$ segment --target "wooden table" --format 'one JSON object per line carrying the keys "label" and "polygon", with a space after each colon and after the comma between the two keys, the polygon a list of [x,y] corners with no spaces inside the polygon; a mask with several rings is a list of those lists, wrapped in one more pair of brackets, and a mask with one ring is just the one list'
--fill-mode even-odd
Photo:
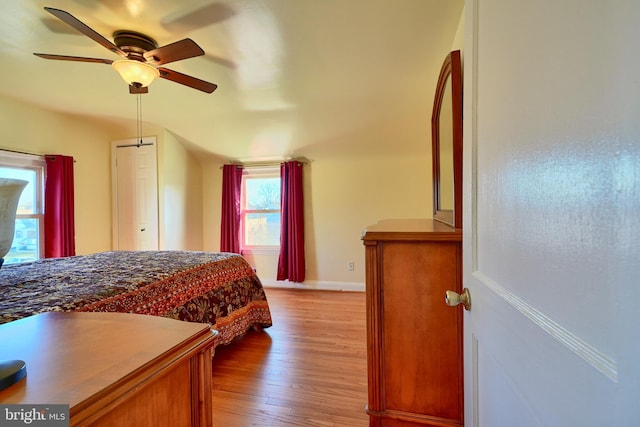
{"label": "wooden table", "polygon": [[21,359],[27,363],[27,378],[0,392],[0,403],[51,404],[70,404],[70,426],[212,426],[212,392],[211,385],[212,349],[215,335],[206,324],[192,323],[159,317],[119,313],[72,313],[50,312],[0,325],[0,359]]}

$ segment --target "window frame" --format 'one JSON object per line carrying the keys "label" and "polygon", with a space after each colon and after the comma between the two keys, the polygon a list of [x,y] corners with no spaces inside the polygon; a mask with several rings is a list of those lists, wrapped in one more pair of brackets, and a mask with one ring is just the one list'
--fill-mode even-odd
{"label": "window frame", "polygon": [[29,170],[35,172],[35,201],[34,212],[29,214],[24,214],[16,213],[16,221],[23,219],[34,219],[37,221],[38,235],[38,248],[37,259],[44,259],[44,191],[46,168],[46,163],[45,156],[18,152],[7,150],[0,150],[0,166],[9,168]]}
{"label": "window frame", "polygon": [[240,223],[240,247],[241,253],[255,254],[260,253],[269,254],[280,251],[280,242],[276,245],[250,245],[246,244],[245,226],[247,214],[264,213],[277,213],[281,215],[281,208],[279,205],[278,209],[245,209],[246,203],[246,184],[248,180],[259,178],[276,178],[281,179],[279,165],[269,166],[251,167],[245,166],[243,169],[241,185],[240,214],[241,218]]}

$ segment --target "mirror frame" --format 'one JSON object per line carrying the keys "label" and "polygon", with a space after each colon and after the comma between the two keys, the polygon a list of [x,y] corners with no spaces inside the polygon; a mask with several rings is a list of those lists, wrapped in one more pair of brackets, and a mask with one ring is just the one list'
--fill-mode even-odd
{"label": "mirror frame", "polygon": [[[462,228],[462,151],[463,147],[462,102],[462,74],[460,54],[459,49],[451,52],[446,56],[441,69],[436,89],[431,122],[432,134],[432,159],[433,181],[433,215],[434,219],[447,224],[455,228]],[[441,167],[440,162],[440,137],[440,114],[445,88],[448,82],[451,84],[453,141],[453,210],[443,210],[440,203],[441,199],[440,176]]]}

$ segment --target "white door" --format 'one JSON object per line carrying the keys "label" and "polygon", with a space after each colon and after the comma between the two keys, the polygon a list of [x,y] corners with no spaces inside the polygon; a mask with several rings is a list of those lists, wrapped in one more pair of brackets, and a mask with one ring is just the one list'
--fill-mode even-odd
{"label": "white door", "polygon": [[114,248],[118,250],[158,250],[158,195],[156,146],[155,137],[143,138],[143,145],[137,145],[135,139],[116,141],[112,143],[113,162],[114,212]]}
{"label": "white door", "polygon": [[465,50],[464,285],[470,289],[472,306],[465,316],[465,425],[488,427],[613,427],[640,426],[640,368],[640,149],[640,1],[563,0],[467,0],[465,11]]}

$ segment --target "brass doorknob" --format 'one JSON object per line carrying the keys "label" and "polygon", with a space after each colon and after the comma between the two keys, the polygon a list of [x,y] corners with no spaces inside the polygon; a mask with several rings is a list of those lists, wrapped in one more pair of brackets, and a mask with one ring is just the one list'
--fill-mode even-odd
{"label": "brass doorknob", "polygon": [[456,306],[462,304],[466,310],[471,310],[471,299],[469,291],[467,288],[464,288],[462,294],[458,294],[458,293],[450,290],[446,291],[445,296],[445,301],[447,305],[452,306]]}

